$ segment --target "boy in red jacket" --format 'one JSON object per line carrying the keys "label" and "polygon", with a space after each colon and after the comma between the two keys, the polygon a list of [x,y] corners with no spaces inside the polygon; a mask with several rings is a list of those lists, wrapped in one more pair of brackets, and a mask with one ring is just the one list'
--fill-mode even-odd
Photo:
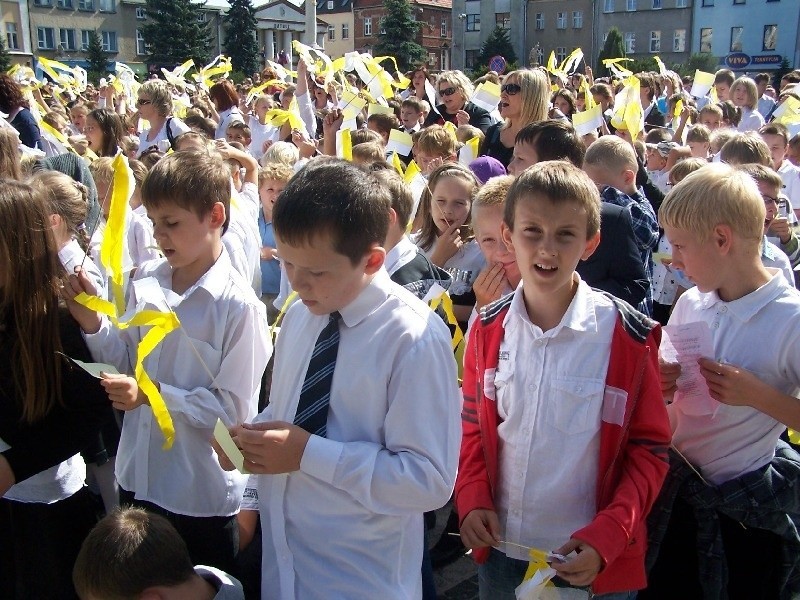
{"label": "boy in red jacket", "polygon": [[644,563],[646,536],[644,520],[666,477],[670,428],[661,392],[658,364],[659,325],[620,300],[590,288],[575,271],[577,263],[591,254],[599,242],[600,200],[597,188],[585,173],[567,162],[553,161],[536,164],[517,177],[507,195],[502,232],[504,241],[515,252],[523,283],[514,293],[484,307],[471,332],[465,354],[463,433],[456,497],[463,543],[472,549],[479,566],[480,598],[493,600],[514,599],[514,589],[522,582],[528,561],[527,546],[567,555],[566,562],[552,564],[564,586],[587,587],[602,600],[631,598],[646,585]]}

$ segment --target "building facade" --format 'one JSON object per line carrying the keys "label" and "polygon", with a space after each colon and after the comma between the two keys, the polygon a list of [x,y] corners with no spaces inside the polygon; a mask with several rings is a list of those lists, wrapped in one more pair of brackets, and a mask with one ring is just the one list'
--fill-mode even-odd
{"label": "building facade", "polygon": [[796,0],[695,0],[692,45],[692,52],[709,52],[719,59],[720,65],[739,71],[759,72],[778,69],[784,59],[794,68],[800,67],[800,2]]}
{"label": "building facade", "polygon": [[13,64],[31,65],[33,56],[30,33],[28,6],[27,0],[6,1],[2,0],[0,4],[0,17],[2,29],[3,41]]}
{"label": "building facade", "polygon": [[[292,57],[292,41],[297,40],[303,42],[306,28],[305,23],[306,18],[304,9],[286,0],[275,0],[256,7],[257,33],[259,46],[262,51],[265,60],[277,61],[281,51],[285,51],[287,57]],[[317,18],[316,43],[321,48],[325,48],[325,39],[328,34],[328,23]]]}
{"label": "building facade", "polygon": [[[453,41],[452,22],[452,0],[411,0],[415,18],[420,25],[416,40],[427,52],[427,66],[429,70],[436,71],[451,69],[451,50]],[[381,20],[386,13],[382,0],[353,0],[353,16],[355,36],[354,41],[354,50],[361,52],[372,53],[381,36]]]}
{"label": "building facade", "polygon": [[[552,51],[554,53],[559,64],[576,48],[581,48],[585,55],[585,61],[590,61],[594,46],[592,0],[532,0],[528,3],[527,30],[524,58],[526,66],[545,64]],[[577,67],[582,71],[586,64],[581,64]]]}
{"label": "building facade", "polygon": [[325,52],[333,59],[341,57],[345,54],[354,50],[354,26],[352,0],[317,0],[317,14],[321,20],[327,23],[327,30],[324,41]]}
{"label": "building facade", "polygon": [[[622,32],[627,57],[642,59],[652,56],[659,56],[668,67],[686,62],[691,53],[692,7],[693,3],[705,0],[596,0],[594,9],[595,43],[592,54],[592,65],[595,65],[609,30],[614,26]],[[730,4],[731,0],[717,0]]]}
{"label": "building facade", "polygon": [[[483,44],[497,26],[507,30],[519,65],[527,65],[526,41],[528,26],[528,12],[526,8],[527,2],[520,0],[493,0],[489,1],[471,0],[453,0],[453,47],[452,60],[454,69],[469,70],[476,66],[476,61]],[[562,4],[568,0],[560,0]]]}

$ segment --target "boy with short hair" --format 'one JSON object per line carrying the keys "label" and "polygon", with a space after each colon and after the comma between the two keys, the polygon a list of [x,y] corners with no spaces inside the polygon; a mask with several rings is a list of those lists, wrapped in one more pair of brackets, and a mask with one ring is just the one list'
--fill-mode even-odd
{"label": "boy with short hair", "polygon": [[732,70],[728,69],[721,69],[715,72],[713,87],[716,93],[718,102],[724,102],[729,100],[730,89],[736,78]]}
{"label": "boy with short hair", "polygon": [[644,520],[666,474],[669,425],[658,383],[657,347],[660,337],[659,326],[627,305],[589,287],[574,271],[579,261],[591,254],[599,242],[600,200],[595,184],[580,169],[564,161],[537,163],[513,182],[504,207],[503,241],[514,250],[522,279],[521,288],[484,308],[471,332],[465,353],[463,435],[456,494],[462,538],[479,564],[480,597],[511,600],[528,567],[528,546],[568,556],[565,562],[553,561],[551,566],[570,586],[591,586],[596,598],[627,598],[644,584]]}
{"label": "boy with short hair", "polygon": [[798,517],[800,510],[796,486],[800,473],[800,456],[778,440],[787,428],[800,429],[797,391],[800,386],[800,328],[794,326],[800,319],[800,294],[790,287],[781,273],[763,267],[760,254],[766,207],[755,183],[747,174],[723,163],[705,166],[674,187],[661,210],[662,224],[673,248],[672,265],[685,273],[697,286],[681,295],[670,318],[670,325],[708,324],[714,356],[699,359],[699,396],[675,383],[682,370],[678,364],[661,364],[662,390],[674,398],[668,409],[672,421],[674,453],[670,456],[670,472],[648,523],[650,534],[650,588],[641,598],[796,598],[800,592]]}
{"label": "boy with short hair", "polygon": [[400,118],[402,126],[402,130],[407,133],[412,134],[420,130],[421,126],[423,111],[422,101],[412,95],[404,100],[401,105]]}
{"label": "boy with short hair", "polygon": [[96,525],[83,542],[73,570],[73,581],[80,600],[126,600],[158,598],[168,600],[244,600],[241,583],[220,569],[204,566],[194,566],[184,541],[167,519],[141,508],[119,508],[106,516]]}
{"label": "boy with short hair", "polygon": [[393,115],[380,113],[376,113],[369,116],[367,120],[367,128],[377,133],[381,136],[384,145],[388,144],[391,131],[398,127],[398,119]]}
{"label": "boy with short hair", "polygon": [[252,140],[251,128],[243,122],[238,120],[235,120],[229,124],[226,130],[226,139],[228,143],[238,142],[245,148],[249,147]]}
{"label": "boy with short hair", "polygon": [[[347,162],[328,158],[311,162],[293,177],[275,204],[273,215],[277,246],[292,286],[301,299],[287,310],[278,340],[270,404],[257,421],[231,430],[249,471],[265,475],[258,477],[263,534],[263,600],[316,598],[420,598],[424,512],[441,508],[450,497],[457,467],[459,394],[449,331],[424,303],[391,280],[383,267],[390,206],[389,193],[372,175]],[[234,466],[221,457],[226,469]]]}
{"label": "boy with short hair", "polygon": [[71,285],[65,287],[69,308],[85,333],[86,342],[95,360],[114,365],[121,374],[104,376],[102,382],[115,408],[126,411],[116,464],[121,504],[134,504],[166,516],[185,539],[194,563],[231,569],[236,551],[235,519],[246,480],[244,476],[223,471],[207,447],[218,419],[229,425],[246,422],[256,414],[260,379],[272,350],[263,306],[247,283],[233,268],[221,238],[227,224],[230,195],[229,167],[219,158],[204,152],[181,151],[161,159],[148,174],[142,186],[142,200],[154,225],[155,238],[165,258],[140,265],[129,288],[128,308],[175,311],[180,323],[180,330],[167,335],[142,365],[157,387],[171,415],[175,433],[172,448],[163,450],[164,441],[148,399],[133,376],[135,358],[147,326],[132,326],[120,331],[105,317],[71,301],[78,291],[94,292],[84,274],[69,277]]}
{"label": "boy with short hair", "polygon": [[419,131],[414,147],[414,158],[424,176],[429,175],[439,166],[447,162],[455,162],[457,158],[457,140],[450,132],[439,125],[432,125]]}
{"label": "boy with short hair", "polygon": [[615,136],[603,136],[587,149],[584,165],[584,170],[601,190],[601,200],[627,208],[631,214],[631,218],[647,279],[650,283],[645,298],[638,308],[647,315],[652,314],[653,304],[653,294],[652,290],[653,270],[652,252],[657,248],[659,233],[658,223],[651,204],[636,187],[636,176],[638,165],[634,151],[630,144]]}
{"label": "boy with short hair", "polygon": [[781,123],[772,122],[763,126],[758,132],[769,148],[772,161],[772,167],[780,176],[783,182],[782,192],[790,201],[793,207],[800,207],[800,169],[791,163],[786,157],[789,145],[789,136],[787,128]]}
{"label": "boy with short hair", "polygon": [[281,271],[276,249],[275,238],[272,221],[272,214],[275,201],[286,186],[294,173],[292,167],[278,163],[271,163],[260,169],[258,177],[261,208],[258,218],[261,245],[260,252],[261,284],[261,300],[266,305],[268,322],[272,324],[277,318],[280,309],[273,305],[280,291]]}
{"label": "boy with short hair", "polygon": [[692,157],[708,160],[710,156],[711,145],[710,144],[710,131],[705,125],[697,124],[688,131],[686,139],[686,145],[690,148]]}

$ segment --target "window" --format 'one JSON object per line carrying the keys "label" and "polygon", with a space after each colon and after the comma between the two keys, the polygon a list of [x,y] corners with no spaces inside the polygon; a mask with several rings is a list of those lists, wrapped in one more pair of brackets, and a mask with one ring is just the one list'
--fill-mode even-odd
{"label": "window", "polygon": [[733,0],[733,4],[736,5],[743,5],[745,4],[745,0]]}
{"label": "window", "polygon": [[78,9],[85,11],[94,11],[94,0],[78,0]]}
{"label": "window", "polygon": [[147,16],[146,13],[146,9],[142,7],[137,7],[136,10],[136,19],[139,20],[146,20]]}
{"label": "window", "polygon": [[712,35],[713,31],[712,28],[700,28],[700,52],[712,53]]}
{"label": "window", "polygon": [[556,58],[559,63],[563,62],[566,58],[567,54],[566,49],[566,47],[557,47],[556,50]]}
{"label": "window", "polygon": [[652,0],[652,9],[654,10],[658,10],[662,8],[662,0]]}
{"label": "window", "polygon": [[63,28],[59,30],[60,49],[66,51],[76,51],[75,36],[75,31],[72,29],[65,29]]}
{"label": "window", "polygon": [[142,30],[138,29],[136,31],[136,49],[137,55],[142,56],[147,54],[147,49],[145,40],[143,35]]}
{"label": "window", "polygon": [[334,8],[334,1],[332,0],[328,0],[327,5],[327,10],[333,10]]}
{"label": "window", "polygon": [[635,52],[635,32],[625,32],[624,37],[625,51],[629,54]]}
{"label": "window", "polygon": [[614,12],[615,6],[615,0],[604,0],[603,11],[603,12],[607,13],[611,13]]}
{"label": "window", "polygon": [[573,11],[572,16],[572,27],[575,29],[581,29],[583,26],[583,18],[582,11]]}
{"label": "window", "polygon": [[535,18],[535,29],[538,30],[544,30],[545,26],[545,21],[544,14],[542,13],[536,13]]}
{"label": "window", "polygon": [[102,12],[115,12],[115,0],[99,0],[99,10]]}
{"label": "window", "polygon": [[687,8],[687,0],[676,0],[675,7],[678,8]]}
{"label": "window", "polygon": [[102,31],[101,34],[103,51],[107,52],[114,53],[118,52],[117,39],[117,35],[115,31]]}
{"label": "window", "polygon": [[686,29],[678,29],[674,31],[673,44],[673,51],[678,53],[685,52],[686,42]]}
{"label": "window", "polygon": [[196,18],[198,23],[206,23],[207,19],[207,13],[205,12],[199,12]]}
{"label": "window", "polygon": [[87,50],[91,39],[94,34],[94,30],[81,30],[81,48],[82,52]]}
{"label": "window", "polygon": [[372,18],[370,17],[365,17],[364,20],[363,24],[364,36],[372,36]]}
{"label": "window", "polygon": [[650,31],[650,46],[649,51],[652,53],[656,53],[660,52],[661,48],[661,34],[660,30],[656,31]]}
{"label": "window", "polygon": [[52,0],[34,0],[34,5],[37,6],[52,6]]}
{"label": "window", "polygon": [[19,47],[16,23],[8,22],[6,25],[6,45],[9,50],[19,49]]}
{"label": "window", "polygon": [[778,25],[765,25],[764,28],[762,50],[765,51],[774,51],[776,48],[778,29]]}
{"label": "window", "polygon": [[346,40],[344,39],[349,39],[349,24],[345,23],[341,25],[341,39]]}
{"label": "window", "polygon": [[465,50],[465,67],[468,69],[473,69],[477,63],[480,50]]}
{"label": "window", "polygon": [[742,52],[742,41],[743,27],[739,26],[740,27],[731,27],[730,48],[730,52]]}
{"label": "window", "polygon": [[626,11],[631,12],[636,11],[637,9],[637,0],[626,0]]}
{"label": "window", "polygon": [[55,5],[59,8],[66,9],[73,9],[73,4],[72,0],[57,0],[57,4]]}
{"label": "window", "polygon": [[47,27],[38,27],[37,31],[38,49],[43,50],[50,50],[54,49],[54,29]]}
{"label": "window", "polygon": [[336,30],[335,26],[329,24],[328,29],[328,40],[333,41],[335,41],[335,34]]}
{"label": "window", "polygon": [[386,35],[386,31],[385,27],[384,18],[381,18],[379,22],[380,26],[380,35]]}
{"label": "window", "polygon": [[559,29],[566,29],[566,13],[564,12],[558,12],[557,15],[556,24],[556,28]]}
{"label": "window", "polygon": [[480,14],[467,14],[466,21],[466,31],[480,31]]}
{"label": "window", "polygon": [[714,5],[714,0],[702,0],[702,6],[705,7],[713,7]]}
{"label": "window", "polygon": [[505,13],[496,13],[496,25],[504,29],[510,29],[510,11]]}
{"label": "window", "polygon": [[446,18],[442,18],[440,24],[440,36],[443,37],[447,37],[447,20]]}

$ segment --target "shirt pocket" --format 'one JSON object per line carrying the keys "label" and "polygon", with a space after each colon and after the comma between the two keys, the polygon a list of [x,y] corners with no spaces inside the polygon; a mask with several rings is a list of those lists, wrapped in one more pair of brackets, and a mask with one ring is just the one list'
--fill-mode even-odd
{"label": "shirt pocket", "polygon": [[179,335],[178,348],[174,356],[181,358],[181,364],[172,364],[172,376],[175,382],[175,387],[186,390],[201,387],[209,389],[215,388],[211,374],[216,378],[219,374],[222,356],[222,352],[216,349],[208,343],[204,341],[190,338],[180,332],[176,331],[171,335]]}
{"label": "shirt pocket", "polygon": [[499,367],[495,372],[494,377],[494,388],[498,414],[502,420],[506,420],[510,414],[511,408],[511,390],[513,382],[514,365],[512,361],[502,365],[502,371]]}
{"label": "shirt pocket", "polygon": [[555,378],[551,384],[553,396],[546,404],[547,422],[563,433],[570,434],[578,434],[599,428],[599,412],[602,402],[605,385],[603,379],[575,377]]}

